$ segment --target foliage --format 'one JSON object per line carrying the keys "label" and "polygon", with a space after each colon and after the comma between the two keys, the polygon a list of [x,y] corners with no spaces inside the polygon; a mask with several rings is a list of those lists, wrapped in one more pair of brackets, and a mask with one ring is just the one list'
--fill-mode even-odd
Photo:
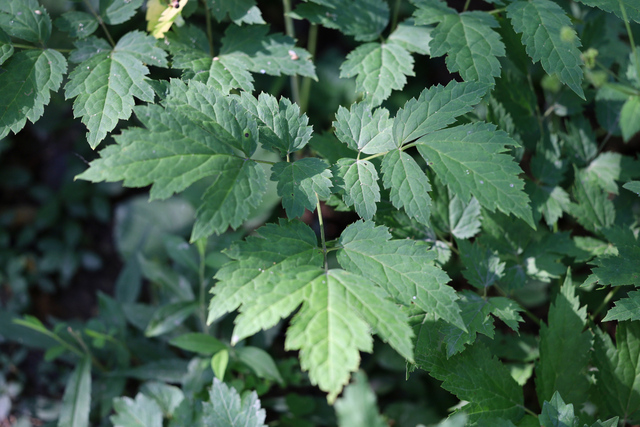
{"label": "foliage", "polygon": [[[71,170],[78,183],[57,195],[32,189],[28,195],[40,202],[39,221],[18,223],[3,213],[0,235],[0,281],[8,291],[0,309],[1,338],[12,344],[0,365],[0,410],[20,399],[11,367],[25,362],[22,346],[44,350],[45,367],[58,366],[66,373],[52,386],[56,411],[46,419],[60,426],[184,426],[341,425],[614,426],[640,423],[638,371],[640,304],[639,182],[640,60],[636,44],[640,8],[635,0],[583,1],[521,0],[458,5],[440,0],[308,0],[292,6],[290,1],[90,0],[61,7],[42,0],[16,0],[0,4],[0,145],[1,150],[13,151],[33,128],[57,129],[47,114],[56,109],[81,120],[81,153],[100,147],[83,170]],[[37,286],[51,292],[71,281],[82,267],[101,269],[100,259],[81,244],[86,217],[108,222],[109,197],[114,200],[114,242],[122,265],[110,294],[98,293],[98,311],[84,321],[40,315],[25,296]],[[20,202],[31,180],[17,169],[3,170],[3,188]],[[424,76],[424,68],[437,66],[444,56],[438,77]],[[136,196],[114,185],[148,190],[148,196]],[[25,403],[22,412],[37,416],[44,412]],[[278,16],[284,16],[286,36],[276,30]]]}

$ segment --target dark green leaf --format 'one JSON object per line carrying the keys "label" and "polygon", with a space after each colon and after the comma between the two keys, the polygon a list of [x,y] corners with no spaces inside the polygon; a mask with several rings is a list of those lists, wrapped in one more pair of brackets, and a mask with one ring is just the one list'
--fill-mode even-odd
{"label": "dark green leaf", "polygon": [[56,26],[61,30],[69,33],[71,37],[83,39],[87,37],[97,30],[99,24],[95,17],[85,12],[73,11],[67,11],[55,21]]}
{"label": "dark green leaf", "polygon": [[152,337],[164,334],[182,325],[182,322],[194,312],[197,307],[197,303],[188,301],[184,301],[165,305],[155,311],[145,331],[145,336]]}
{"label": "dark green leaf", "polygon": [[66,385],[59,417],[58,427],[84,427],[89,426],[89,415],[91,404],[91,359],[87,356],[82,359],[69,378]]}
{"label": "dark green leaf", "polygon": [[349,110],[340,106],[336,115],[336,119],[333,123],[335,130],[335,135],[352,150],[369,154],[374,154],[383,153],[390,150],[395,147],[391,137],[391,129],[393,122],[389,117],[389,112],[385,109],[379,108],[372,112],[371,106],[365,102],[362,102],[357,104],[353,104]]}
{"label": "dark green leaf", "polygon": [[342,196],[346,205],[355,207],[356,212],[365,220],[371,220],[377,209],[376,202],[380,202],[380,192],[378,182],[378,175],[375,167],[371,162],[364,160],[343,159],[338,160],[334,174],[341,178],[343,181],[342,189],[344,192]]}
{"label": "dark green leaf", "polygon": [[258,377],[272,380],[284,385],[284,381],[271,355],[258,347],[247,346],[245,347],[241,347],[236,350],[236,354],[239,360],[247,365]]}
{"label": "dark green leaf", "polygon": [[237,25],[248,24],[265,24],[260,11],[256,5],[256,0],[207,0],[208,7],[213,17],[219,22],[223,20],[228,14],[230,19]]}
{"label": "dark green leaf", "polygon": [[0,3],[0,29],[4,30],[9,36],[35,43],[45,43],[49,39],[51,32],[51,20],[47,11],[39,4],[37,0],[13,0]]}
{"label": "dark green leaf", "polygon": [[174,338],[168,343],[184,350],[200,353],[204,355],[211,355],[225,348],[227,346],[212,336],[201,333],[187,333]]}
{"label": "dark green leaf", "polygon": [[615,302],[615,306],[608,311],[603,321],[610,321],[615,320],[622,321],[629,320],[633,321],[640,320],[640,291],[634,291],[628,293],[627,297],[622,298]]}
{"label": "dark green leaf", "polygon": [[108,24],[114,25],[123,23],[127,21],[136,13],[138,8],[143,4],[143,0],[100,0],[100,13],[105,22]]}
{"label": "dark green leaf", "polygon": [[305,208],[313,212],[319,200],[328,198],[331,194],[331,180],[332,174],[325,162],[316,158],[304,158],[297,161],[289,163],[285,162],[280,162],[273,165],[271,180],[278,182],[278,195],[283,198],[282,203],[286,211],[289,218],[302,217]]}

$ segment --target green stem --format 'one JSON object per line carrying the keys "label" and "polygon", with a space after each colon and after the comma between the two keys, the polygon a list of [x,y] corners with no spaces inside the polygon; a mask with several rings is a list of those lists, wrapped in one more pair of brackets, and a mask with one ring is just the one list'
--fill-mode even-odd
{"label": "green stem", "polygon": [[500,9],[495,9],[486,13],[490,14],[498,14],[504,11],[506,11],[506,8],[498,8]]}
{"label": "green stem", "polygon": [[[291,11],[291,0],[283,0],[284,14],[285,27],[287,36],[288,36],[295,40],[295,35],[294,31],[293,20],[290,15]],[[293,101],[299,105],[301,105],[300,92],[299,81],[297,75],[291,75],[290,78],[291,88]]]}
{"label": "green stem", "polygon": [[631,47],[632,52],[635,59],[635,67],[638,80],[640,81],[640,62],[637,53],[632,31],[631,30],[628,17],[626,11],[624,4],[622,0],[618,0],[621,10],[623,19],[627,32],[630,41]]}
{"label": "green stem", "polygon": [[199,314],[202,331],[203,333],[207,333],[206,311],[207,307],[206,306],[205,289],[208,283],[208,282],[205,278],[205,266],[206,268],[205,259],[206,245],[207,239],[203,238],[197,241],[196,244],[199,255],[199,269],[198,273],[199,283]]}
{"label": "green stem", "polygon": [[465,4],[463,8],[463,12],[466,12],[470,4],[470,0],[466,0]]}
{"label": "green stem", "polygon": [[595,324],[595,320],[597,316],[603,309],[607,307],[609,303],[616,294],[621,288],[622,287],[617,287],[613,289],[612,289],[605,297],[601,303],[591,316]]}
{"label": "green stem", "polygon": [[360,160],[364,161],[367,161],[372,159],[375,158],[386,155],[389,152],[382,152],[384,153],[379,153],[372,155],[369,156],[362,159]]}
{"label": "green stem", "polygon": [[209,41],[210,57],[214,57],[213,34],[212,29],[211,14],[206,0],[201,0],[204,7],[205,13],[205,17],[207,33],[208,43]]}
{"label": "green stem", "polygon": [[67,330],[72,337],[78,342],[84,351],[83,355],[88,355],[95,366],[102,371],[106,373],[106,368],[95,358],[91,351],[85,343],[81,336],[74,331],[71,327],[68,327]]}
{"label": "green stem", "polygon": [[316,192],[316,198],[318,198],[317,207],[317,211],[319,223],[321,238],[322,247],[324,259],[325,268],[325,272],[328,272],[328,264],[327,251],[323,219],[321,211],[321,207],[319,199]]}
{"label": "green stem", "polygon": [[[537,316],[521,305],[520,305],[525,314],[538,326],[542,325],[541,324],[541,321]],[[501,288],[497,285],[494,285],[496,289],[500,293],[504,296],[508,298],[508,294]]]}
{"label": "green stem", "polygon": [[[42,49],[41,47],[16,43],[12,43],[11,45],[15,48],[38,50]],[[62,52],[67,53],[72,51],[74,49],[68,49],[52,48],[50,49],[55,50],[62,53]]]}
{"label": "green stem", "polygon": [[403,0],[396,0],[395,3],[393,12],[393,16],[391,26],[391,33],[395,30],[397,26],[400,9],[402,1]]}
{"label": "green stem", "polygon": [[84,0],[84,4],[85,3],[87,7],[97,20],[105,33],[106,37],[113,48],[116,44],[104,22],[101,17],[93,8],[89,0]]}
{"label": "green stem", "polygon": [[[303,77],[300,98],[300,105],[301,113],[306,112],[308,107],[309,97],[311,85],[311,77]],[[309,30],[307,48],[308,52],[315,58],[316,47],[317,49],[318,26],[317,24],[312,24]]]}

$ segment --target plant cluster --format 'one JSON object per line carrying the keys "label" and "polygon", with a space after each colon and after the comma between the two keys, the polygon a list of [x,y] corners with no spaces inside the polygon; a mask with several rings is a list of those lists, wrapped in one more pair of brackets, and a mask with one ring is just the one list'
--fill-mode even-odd
{"label": "plant cluster", "polygon": [[[496,426],[614,426],[640,423],[640,279],[640,164],[636,134],[640,129],[640,54],[634,41],[640,34],[640,5],[637,0],[491,0],[457,5],[440,0],[308,0],[297,4],[248,0],[90,0],[75,3],[54,20],[38,0],[0,2],[0,138],[17,138],[29,122],[36,123],[58,90],[85,127],[88,145],[101,151],[75,179],[93,182],[121,182],[124,187],[148,187],[149,195],[119,202],[114,215],[115,243],[124,263],[112,295],[98,294],[99,314],[85,322],[48,319],[51,326],[26,311],[26,306],[3,308],[1,336],[45,349],[44,360],[59,362],[70,371],[55,418],[59,426],[257,426],[268,425],[413,426],[421,424]],[[376,376],[375,364],[394,373],[390,383],[407,393],[404,377],[430,384],[439,396],[401,405],[377,386],[381,407],[363,369]],[[422,67],[447,67],[437,85],[418,73]],[[320,31],[348,44],[346,53],[317,36]],[[15,292],[23,292],[9,272],[0,277]],[[21,251],[7,232],[2,249]],[[343,220],[330,234],[327,219],[333,215]],[[283,18],[286,35],[271,30]],[[9,406],[18,393],[2,391]],[[74,274],[62,265],[60,280]],[[402,412],[415,407],[419,420]],[[304,49],[295,37],[306,38]]]}

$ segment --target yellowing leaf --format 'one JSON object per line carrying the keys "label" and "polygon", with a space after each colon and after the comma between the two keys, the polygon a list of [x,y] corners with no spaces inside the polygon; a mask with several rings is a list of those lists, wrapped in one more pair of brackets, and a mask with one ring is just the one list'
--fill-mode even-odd
{"label": "yellowing leaf", "polygon": [[168,32],[174,22],[181,12],[189,0],[171,0],[170,4],[167,5],[163,0],[148,0],[146,19],[148,21],[147,30],[156,38],[163,38],[165,33]]}

